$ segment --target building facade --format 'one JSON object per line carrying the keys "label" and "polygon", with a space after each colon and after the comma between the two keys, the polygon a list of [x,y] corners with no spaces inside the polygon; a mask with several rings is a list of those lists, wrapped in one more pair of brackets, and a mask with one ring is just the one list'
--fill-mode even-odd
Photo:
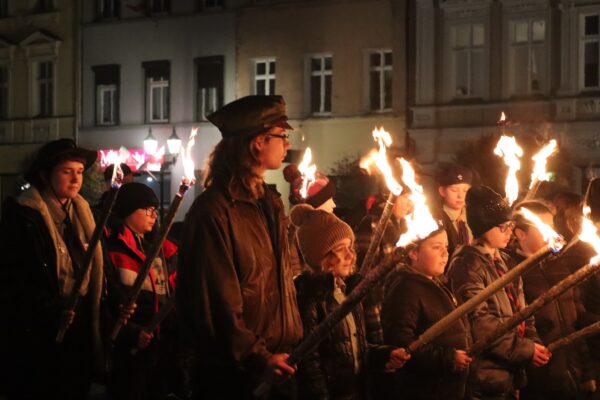
{"label": "building facade", "polygon": [[[371,131],[377,126],[382,126],[392,134],[394,145],[398,151],[404,147],[406,98],[406,20],[405,1],[381,0],[323,0],[319,1],[279,0],[256,0],[251,4],[239,10],[237,21],[237,78],[236,85],[238,97],[250,94],[281,94],[286,99],[289,117],[296,131],[290,136],[295,156],[288,160],[298,162],[305,148],[310,147],[313,153],[313,160],[321,173],[330,174],[337,162],[346,157],[355,158],[364,155],[375,146]],[[267,176],[268,183],[274,183],[286,200],[289,188],[280,171],[270,171]]]}
{"label": "building facade", "polygon": [[[132,2],[113,0],[86,1],[83,12],[81,76],[82,74],[82,102],[79,141],[84,146],[99,149],[117,149],[122,146],[131,149],[141,149],[150,129],[160,146],[164,145],[174,129],[185,145],[193,126],[199,128],[194,149],[194,157],[198,172],[213,146],[220,140],[220,134],[204,117],[212,111],[235,98],[235,2],[219,0],[159,0]],[[164,196],[167,203],[177,188],[183,172],[182,161],[178,159],[175,164],[166,168],[166,175],[157,176],[157,180],[164,180]],[[188,208],[195,194],[189,193],[183,208]],[[149,179],[148,183],[158,192],[157,183]],[[181,211],[178,217],[183,218],[185,212]],[[202,188],[197,184],[196,192]]]}
{"label": "building facade", "polygon": [[475,139],[483,134],[500,132],[496,124],[502,111],[507,112],[508,118],[519,123],[516,134],[531,132],[558,139],[563,150],[569,153],[574,175],[573,190],[581,190],[590,173],[597,174],[600,163],[600,134],[598,130],[600,117],[600,1],[500,0],[413,0],[410,5],[411,34],[409,94],[410,122],[409,134],[415,142],[419,161],[431,169],[439,161],[449,161],[465,140]]}
{"label": "building facade", "polygon": [[76,131],[76,112],[78,100],[77,79],[77,63],[79,55],[78,28],[79,2],[74,0],[0,0],[0,196],[2,200],[16,193],[22,182],[22,172],[39,146],[50,140],[66,137],[74,138]]}

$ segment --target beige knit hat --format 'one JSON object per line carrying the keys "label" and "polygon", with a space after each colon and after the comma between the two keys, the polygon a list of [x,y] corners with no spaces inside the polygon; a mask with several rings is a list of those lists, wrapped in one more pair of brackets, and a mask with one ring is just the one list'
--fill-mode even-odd
{"label": "beige knit hat", "polygon": [[293,207],[290,212],[290,217],[293,224],[298,227],[298,236],[300,247],[306,261],[310,266],[315,268],[319,266],[321,262],[338,241],[348,238],[354,243],[355,236],[350,226],[333,214],[322,210],[317,210],[307,204],[300,204]]}

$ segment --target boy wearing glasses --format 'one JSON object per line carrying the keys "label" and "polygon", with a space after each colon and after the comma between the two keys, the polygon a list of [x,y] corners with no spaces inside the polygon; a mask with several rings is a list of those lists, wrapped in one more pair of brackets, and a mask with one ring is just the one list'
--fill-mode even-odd
{"label": "boy wearing glasses", "polygon": [[195,201],[186,217],[181,245],[178,275],[177,308],[184,339],[194,352],[195,362],[192,373],[193,390],[192,398],[252,398],[252,392],[262,379],[275,384],[267,398],[295,398],[294,379],[289,379],[296,371],[284,362],[302,335],[302,325],[297,307],[289,254],[287,221],[280,195],[264,183],[266,171],[280,168],[290,146],[286,130],[292,128],[287,122],[285,104],[281,96],[248,96],[231,102],[207,117],[219,129],[223,138],[215,147],[208,161],[208,170],[204,184],[206,189]]}
{"label": "boy wearing glasses", "polygon": [[[460,303],[464,303],[481,292],[486,287],[506,273],[515,263],[503,250],[509,243],[514,225],[512,221],[512,210],[501,196],[488,187],[483,186],[470,189],[466,197],[467,220],[474,237],[473,243],[459,249],[452,259],[447,273],[452,290]],[[526,382],[525,367],[531,364],[537,367],[545,365],[552,355],[541,343],[531,318],[521,324],[500,338],[482,354],[473,361],[465,398],[470,399],[492,398],[505,399],[518,398],[518,392]],[[475,308],[469,315],[473,340],[474,342],[492,331],[525,306],[521,278],[506,286]]]}
{"label": "boy wearing glasses", "polygon": [[[167,318],[155,331],[148,331],[144,329],[172,295],[172,284],[175,274],[177,246],[165,239],[161,254],[155,259],[142,287],[141,292],[136,302],[137,308],[130,321],[121,331],[116,339],[113,357],[113,369],[109,385],[112,399],[162,399],[175,388],[168,388],[165,371],[173,364],[173,358],[165,357],[173,345],[175,337],[173,328],[174,318]],[[116,316],[119,304],[124,304],[130,287],[134,284],[157,230],[156,228],[158,200],[151,188],[141,183],[133,182],[122,186],[113,209],[113,216],[110,236],[105,240],[113,270],[106,268],[109,285],[109,305]],[[140,350],[135,356],[130,352],[134,349]]]}

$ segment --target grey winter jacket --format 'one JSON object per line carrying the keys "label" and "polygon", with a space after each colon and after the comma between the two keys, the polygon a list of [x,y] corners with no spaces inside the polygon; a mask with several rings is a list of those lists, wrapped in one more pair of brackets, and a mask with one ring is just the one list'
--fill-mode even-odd
{"label": "grey winter jacket", "polygon": [[[526,321],[525,335],[520,338],[517,327],[503,336],[472,362],[469,380],[467,398],[475,398],[495,396],[501,397],[512,393],[525,385],[526,379],[524,368],[531,362],[534,351],[534,343],[540,341],[534,326],[534,320],[531,318]],[[450,285],[459,302],[463,303],[478,294],[491,283],[500,278],[491,255],[483,253],[480,247],[464,246],[453,256],[447,273]],[[506,290],[500,290],[478,306],[469,315],[473,340],[475,342],[501,325],[514,314]],[[521,308],[525,305],[521,278],[514,282]],[[508,271],[513,262],[507,254],[500,252],[504,271]]]}

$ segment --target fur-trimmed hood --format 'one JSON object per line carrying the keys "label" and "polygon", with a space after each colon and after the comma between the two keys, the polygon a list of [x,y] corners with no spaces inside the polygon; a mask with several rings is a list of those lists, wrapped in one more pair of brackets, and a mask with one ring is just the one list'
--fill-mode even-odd
{"label": "fur-trimmed hood", "polygon": [[[103,269],[103,259],[101,245],[99,242],[95,250],[89,275],[89,285],[88,294],[90,298],[92,321],[92,330],[95,356],[98,368],[100,368],[103,362],[102,351],[102,345],[100,333],[100,300],[102,291]],[[59,234],[53,221],[46,203],[39,192],[35,187],[31,187],[20,195],[16,200],[17,204],[33,209],[40,213],[52,240],[55,245],[54,249],[57,262],[58,256],[56,252]],[[77,217],[83,229],[86,240],[85,244],[86,248],[95,228],[95,223],[92,212],[88,203],[82,196],[78,195],[72,200],[76,208]]]}

